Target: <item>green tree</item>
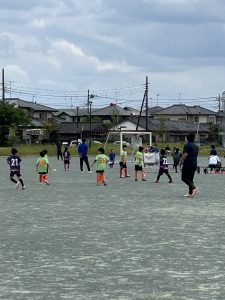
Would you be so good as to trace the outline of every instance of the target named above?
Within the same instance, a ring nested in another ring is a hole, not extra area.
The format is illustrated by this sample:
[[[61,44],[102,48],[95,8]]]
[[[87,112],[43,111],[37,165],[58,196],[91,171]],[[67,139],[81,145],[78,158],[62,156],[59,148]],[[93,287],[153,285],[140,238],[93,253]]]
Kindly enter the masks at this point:
[[[14,132],[20,127],[18,126],[25,126],[29,124],[30,122],[30,118],[25,113],[25,112],[18,108],[14,107],[14,104],[10,104],[7,102],[0,101],[0,144],[1,146],[5,146],[11,143],[12,143],[14,138],[11,141],[9,138],[10,128],[11,130],[12,136],[16,137],[15,136]]]
[[[166,119],[164,117],[160,117],[159,120],[159,131],[158,129],[159,134],[162,139],[162,142],[164,142],[164,138],[166,134],[167,130],[166,125]]]
[[[209,138],[208,138],[210,142],[218,143],[220,138],[219,136],[220,130],[220,126],[217,124],[210,124],[210,128],[209,126],[210,129]]]
[[[118,125],[120,123],[121,119],[121,113],[117,107],[115,106],[113,106],[111,110],[111,121],[109,125],[109,127],[114,127]]]
[[[46,138],[48,139],[50,138],[51,134],[57,127],[57,122],[53,119],[48,119],[48,121],[44,122],[43,127],[45,134]]]

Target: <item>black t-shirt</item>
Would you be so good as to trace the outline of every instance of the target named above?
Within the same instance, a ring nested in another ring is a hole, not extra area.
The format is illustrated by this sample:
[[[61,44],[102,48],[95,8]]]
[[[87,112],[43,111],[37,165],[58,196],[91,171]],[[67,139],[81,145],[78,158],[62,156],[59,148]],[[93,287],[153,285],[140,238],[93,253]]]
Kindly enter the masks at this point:
[[[185,144],[183,149],[183,153],[187,153],[188,154],[185,160],[184,161],[183,166],[190,167],[197,167],[197,163],[198,149],[197,145],[194,143],[188,142],[190,143]]]

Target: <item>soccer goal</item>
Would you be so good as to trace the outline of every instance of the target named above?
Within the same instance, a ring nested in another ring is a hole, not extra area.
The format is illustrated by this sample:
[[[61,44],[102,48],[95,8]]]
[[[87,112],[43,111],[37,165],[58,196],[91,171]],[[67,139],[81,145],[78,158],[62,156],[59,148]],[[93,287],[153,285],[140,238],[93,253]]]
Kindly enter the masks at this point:
[[[134,152],[138,149],[139,146],[142,146],[143,141],[143,137],[147,143],[148,144],[151,146],[152,146],[152,132],[140,131],[124,131],[120,130],[122,131],[117,131],[109,132],[105,143],[105,144],[104,148],[108,142],[110,135],[119,135],[120,153],[122,152],[122,148],[124,144],[128,144],[129,148],[131,145],[132,149],[132,156],[134,156]],[[129,139],[129,143],[125,141]]]

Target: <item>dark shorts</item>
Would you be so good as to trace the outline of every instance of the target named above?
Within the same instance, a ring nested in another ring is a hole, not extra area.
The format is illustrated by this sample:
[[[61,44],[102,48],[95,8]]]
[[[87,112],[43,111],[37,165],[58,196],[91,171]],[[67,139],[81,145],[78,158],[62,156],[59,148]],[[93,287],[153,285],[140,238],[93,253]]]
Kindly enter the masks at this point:
[[[127,168],[127,167],[126,163],[120,162],[119,163],[121,169],[126,168]]]
[[[142,166],[136,165],[135,166],[135,171],[142,171]]]
[[[13,177],[15,175],[19,177],[21,176],[21,175],[20,171],[11,171],[10,173],[10,177]]]
[[[41,175],[45,175],[49,172],[40,172],[37,174]]]
[[[64,160],[64,164],[70,164],[70,161],[68,160]]]
[[[104,173],[104,170],[96,170],[96,173],[102,173],[100,174]]]
[[[169,170],[168,172],[168,169],[159,169],[159,173],[160,175],[167,174],[168,174]]]

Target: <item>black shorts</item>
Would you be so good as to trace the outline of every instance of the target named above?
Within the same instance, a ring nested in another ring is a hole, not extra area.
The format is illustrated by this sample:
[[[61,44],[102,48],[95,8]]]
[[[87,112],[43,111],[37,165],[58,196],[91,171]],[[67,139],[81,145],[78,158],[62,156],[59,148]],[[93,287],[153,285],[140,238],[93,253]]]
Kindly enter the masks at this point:
[[[167,174],[168,174],[169,170],[168,172],[168,169],[161,169],[160,167],[159,172],[160,175]]]
[[[10,173],[10,177],[13,177],[15,175],[18,177],[22,176],[21,175],[20,171],[11,171]]]
[[[37,174],[41,175],[45,175],[49,172],[40,172]]]
[[[104,170],[96,170],[96,173],[100,173],[100,174],[104,173]]]
[[[142,171],[142,166],[136,165],[135,166],[135,171]]]
[[[119,163],[121,169],[126,168],[127,168],[127,167],[126,163],[123,163],[122,161],[120,162]]]
[[[70,161],[68,160],[64,160],[64,164],[70,164]]]

